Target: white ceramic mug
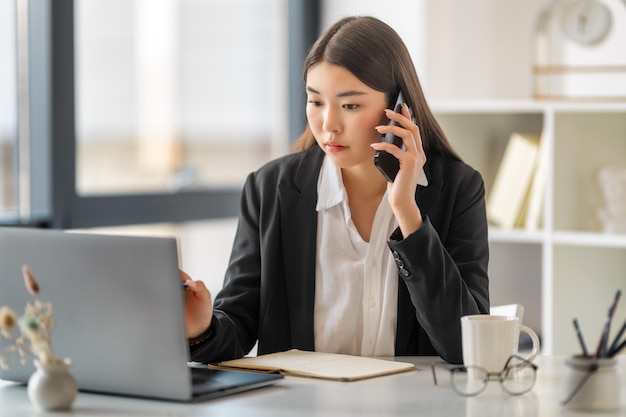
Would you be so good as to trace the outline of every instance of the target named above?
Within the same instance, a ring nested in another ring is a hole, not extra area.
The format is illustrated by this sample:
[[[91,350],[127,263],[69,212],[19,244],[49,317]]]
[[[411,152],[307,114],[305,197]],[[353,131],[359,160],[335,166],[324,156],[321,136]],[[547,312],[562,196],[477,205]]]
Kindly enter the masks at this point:
[[[521,332],[527,333],[532,341],[532,349],[529,355],[520,355],[529,361],[533,360],[539,352],[540,346],[539,339],[536,333],[528,327],[521,324],[518,317],[510,316],[494,316],[483,314],[485,315],[470,315],[461,317],[462,343],[463,361],[465,366],[479,366],[490,372],[497,372],[502,371],[509,357],[518,353],[519,336]]]

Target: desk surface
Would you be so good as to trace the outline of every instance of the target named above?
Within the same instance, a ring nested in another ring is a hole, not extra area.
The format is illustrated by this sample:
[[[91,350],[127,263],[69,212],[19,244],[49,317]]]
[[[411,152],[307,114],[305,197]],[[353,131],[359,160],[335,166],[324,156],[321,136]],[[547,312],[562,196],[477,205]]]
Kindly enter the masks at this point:
[[[185,404],[84,393],[79,393],[71,413],[66,414],[78,417],[89,416],[214,416],[306,417],[310,416],[355,417],[380,416],[460,416],[471,417],[530,416],[537,417],[598,415],[566,409],[559,404],[561,396],[560,386],[566,357],[556,356],[540,356],[535,360],[539,367],[534,390],[522,396],[514,397],[503,394],[497,382],[491,382],[485,392],[475,397],[466,398],[457,395],[447,386],[433,386],[430,365],[437,358],[397,358],[403,361],[413,362],[419,367],[418,371],[353,382],[338,382],[295,377],[287,377],[276,385],[197,404]],[[0,380],[0,416],[47,415],[47,413],[37,413],[28,400],[25,387]],[[626,388],[626,357],[619,357],[621,385]],[[626,416],[626,406],[623,402],[619,412],[602,413],[603,416]],[[61,416],[67,413],[49,413],[50,416]]]

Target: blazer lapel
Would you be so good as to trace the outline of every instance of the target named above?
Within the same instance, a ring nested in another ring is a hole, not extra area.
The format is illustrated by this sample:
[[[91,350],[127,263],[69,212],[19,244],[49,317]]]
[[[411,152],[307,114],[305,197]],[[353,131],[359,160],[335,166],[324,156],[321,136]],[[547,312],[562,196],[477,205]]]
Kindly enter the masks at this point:
[[[302,161],[295,174],[293,184],[280,184],[279,188],[281,228],[284,257],[284,262],[288,302],[290,315],[297,320],[290,320],[293,346],[303,350],[314,350],[314,309],[315,287],[315,269],[317,214],[316,210],[317,198],[317,181],[324,154],[316,145],[314,148],[304,154]]]

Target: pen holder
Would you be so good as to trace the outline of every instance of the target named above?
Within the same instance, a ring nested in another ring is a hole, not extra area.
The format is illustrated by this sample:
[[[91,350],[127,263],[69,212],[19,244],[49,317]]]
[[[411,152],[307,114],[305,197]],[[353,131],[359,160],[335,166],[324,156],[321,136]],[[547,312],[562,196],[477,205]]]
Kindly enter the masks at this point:
[[[567,358],[565,373],[563,378],[561,399],[565,407],[581,410],[592,411],[607,411],[619,409],[621,402],[620,378],[618,374],[617,362],[615,358],[592,358],[577,355]]]

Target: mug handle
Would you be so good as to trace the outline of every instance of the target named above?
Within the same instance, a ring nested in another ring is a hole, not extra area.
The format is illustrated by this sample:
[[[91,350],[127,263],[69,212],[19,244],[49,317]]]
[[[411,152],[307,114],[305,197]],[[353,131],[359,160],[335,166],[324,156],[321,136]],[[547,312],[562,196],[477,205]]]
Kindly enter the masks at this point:
[[[522,324],[520,327],[520,332],[523,332],[529,335],[532,341],[533,346],[531,351],[529,355],[525,359],[531,363],[535,358],[539,352],[540,348],[540,342],[538,337],[536,333],[531,329],[527,326]]]

